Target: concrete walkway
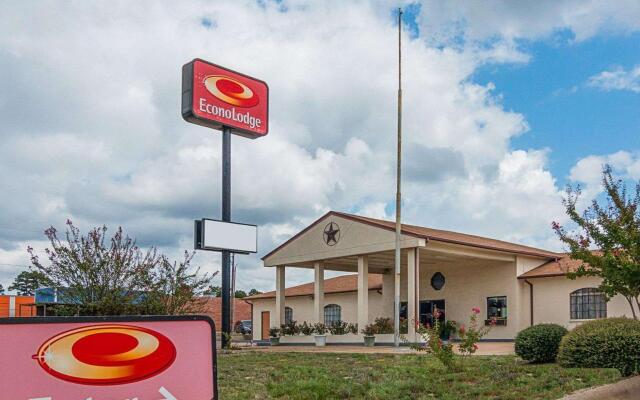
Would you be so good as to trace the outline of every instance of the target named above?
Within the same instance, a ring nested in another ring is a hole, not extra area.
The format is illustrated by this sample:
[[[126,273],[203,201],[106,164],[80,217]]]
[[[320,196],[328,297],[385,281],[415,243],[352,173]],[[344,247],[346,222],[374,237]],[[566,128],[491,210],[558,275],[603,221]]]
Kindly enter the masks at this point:
[[[276,352],[295,352],[318,353],[354,353],[377,354],[412,354],[417,352],[406,346],[401,346],[398,350],[392,346],[383,346],[367,347],[356,345],[330,345],[323,347],[316,347],[311,345],[307,346],[301,346],[282,345],[278,346],[255,346],[251,348],[257,351]],[[476,355],[509,355],[514,354],[514,342],[483,342],[478,344],[479,348]]]
[[[559,400],[635,400],[640,399],[640,376],[629,378],[615,383],[590,389],[585,389],[564,397]]]

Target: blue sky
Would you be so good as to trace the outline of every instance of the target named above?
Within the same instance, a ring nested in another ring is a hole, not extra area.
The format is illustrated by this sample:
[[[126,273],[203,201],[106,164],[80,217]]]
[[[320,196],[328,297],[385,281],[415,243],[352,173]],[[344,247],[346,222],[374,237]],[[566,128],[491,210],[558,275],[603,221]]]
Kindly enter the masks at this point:
[[[588,79],[604,70],[622,66],[627,71],[640,63],[640,33],[618,36],[600,36],[578,43],[571,43],[571,35],[563,33],[550,40],[522,43],[522,47],[532,58],[527,64],[491,65],[480,68],[472,79],[481,84],[492,82],[496,87],[495,91],[503,96],[504,108],[524,114],[530,126],[530,131],[512,140],[512,147],[517,148],[546,147],[551,149],[549,167],[560,183],[564,183],[572,166],[580,159],[589,155],[640,149],[640,94],[629,91],[605,91],[587,85]]]

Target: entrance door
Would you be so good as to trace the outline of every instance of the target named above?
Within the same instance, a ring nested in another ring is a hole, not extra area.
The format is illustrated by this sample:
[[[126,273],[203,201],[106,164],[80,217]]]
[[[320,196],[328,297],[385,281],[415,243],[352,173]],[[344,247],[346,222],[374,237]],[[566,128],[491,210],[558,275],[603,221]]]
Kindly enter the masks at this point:
[[[428,324],[433,327],[434,320],[433,315],[436,309],[440,312],[439,318],[438,319],[440,323],[444,323],[445,319],[445,300],[443,299],[441,300],[426,300],[420,301],[420,308],[419,312],[420,318],[420,323],[423,325]]]
[[[268,311],[264,311],[262,312],[261,313],[261,339],[263,340],[267,340],[269,339],[270,317],[270,312]]]

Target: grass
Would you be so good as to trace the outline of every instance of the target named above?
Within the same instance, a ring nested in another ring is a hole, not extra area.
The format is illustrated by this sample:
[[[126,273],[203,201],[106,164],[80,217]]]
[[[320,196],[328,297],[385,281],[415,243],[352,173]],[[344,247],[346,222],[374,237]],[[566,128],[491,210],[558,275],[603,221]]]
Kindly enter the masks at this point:
[[[579,389],[615,382],[620,379],[619,371],[611,369],[567,369],[554,364],[528,365],[511,356],[475,357],[468,359],[462,372],[449,373],[433,357],[426,355],[352,354],[312,353],[277,353],[244,350],[218,356],[218,377],[220,398],[225,400],[244,399],[401,399],[556,399]]]

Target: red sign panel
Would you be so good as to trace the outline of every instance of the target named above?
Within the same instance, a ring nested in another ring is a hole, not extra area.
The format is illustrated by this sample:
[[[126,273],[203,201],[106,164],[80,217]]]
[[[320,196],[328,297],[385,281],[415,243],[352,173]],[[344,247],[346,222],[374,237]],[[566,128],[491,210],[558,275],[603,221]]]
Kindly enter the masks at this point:
[[[262,81],[199,59],[196,59],[182,67],[182,114],[184,119],[190,122],[216,129],[227,127],[234,133],[251,138],[266,136],[268,132],[268,85]]]
[[[15,400],[129,400],[206,400],[217,399],[215,349],[215,333],[213,323],[208,317],[189,316],[185,317],[44,318],[2,319],[0,323],[0,353],[3,357],[0,367],[0,397]]]

